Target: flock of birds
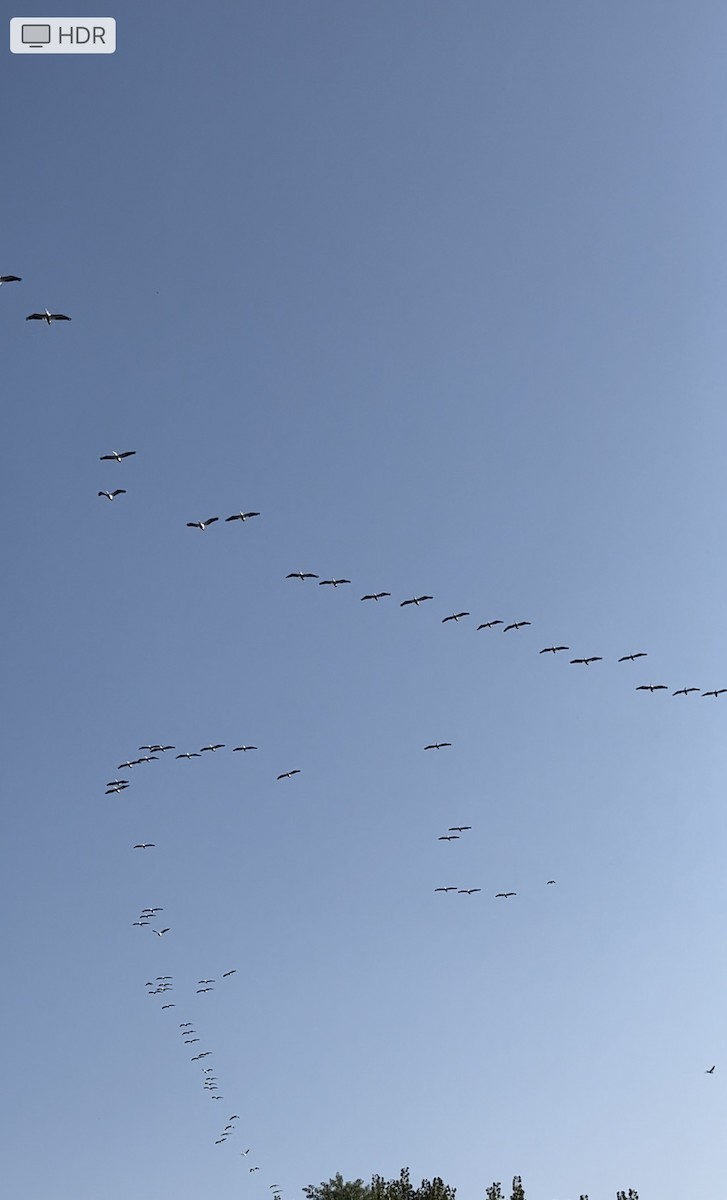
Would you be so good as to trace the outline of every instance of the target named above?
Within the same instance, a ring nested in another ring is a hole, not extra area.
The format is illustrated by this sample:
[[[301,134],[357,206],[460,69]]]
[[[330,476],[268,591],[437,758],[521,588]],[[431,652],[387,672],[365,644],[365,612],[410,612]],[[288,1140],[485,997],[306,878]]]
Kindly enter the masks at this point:
[[[139,747],[144,753],[137,757],[130,757],[119,764],[117,770],[124,771],[155,761],[177,748],[173,744],[149,743]],[[156,918],[165,910],[160,907],[141,908],[133,926],[149,930],[161,939],[173,931]],[[162,1011],[171,1011],[177,1005],[170,998],[174,982],[172,976],[158,976],[145,984],[148,995],[163,998]],[[285,578],[302,582],[311,580],[334,589],[351,585],[351,579],[337,577],[322,579],[315,573],[304,569],[288,572]],[[217,1075],[212,1067],[200,1064],[201,1087],[212,1101],[224,1101]],[[503,633],[516,632],[531,626],[532,621],[521,619],[506,622],[498,618],[491,618],[476,624],[476,632],[502,627]],[[225,743],[210,743],[197,749],[174,753],[177,760],[190,760],[226,749]],[[681,686],[672,692],[673,697],[695,694],[717,698],[727,692],[727,687],[703,690],[695,686]],[[214,1140],[215,1145],[223,1145],[237,1133],[239,1116],[232,1113]],[[189,1048],[199,1046],[201,1039],[191,1021],[178,1023],[183,1045]],[[434,887],[435,893],[473,896],[481,892],[482,887],[450,885]],[[69,321],[71,317],[44,309],[27,315],[27,320],[42,321],[49,325],[58,321]],[[437,840],[451,844],[473,829],[468,825],[453,825]],[[100,455],[100,461],[120,464],[137,455],[135,450],[113,451]],[[416,594],[399,601],[399,608],[418,607],[435,599],[431,594]],[[130,781],[122,777],[107,781],[105,795],[118,795],[129,789]],[[203,532],[221,520],[220,516],[211,516],[204,519],[188,521],[186,527]],[[581,654],[569,660],[571,665],[589,666],[604,661],[603,655]],[[224,518],[225,523],[249,521],[262,515],[257,511],[240,510]],[[441,624],[457,624],[471,617],[471,611],[459,610],[441,617]],[[216,977],[197,980],[196,995],[205,995],[216,990]],[[641,683],[635,686],[636,691],[652,693],[671,690],[665,683]],[[365,592],[360,601],[378,603],[391,597],[391,591]],[[98,496],[111,502],[128,493],[124,487],[98,491]],[[568,654],[570,646],[553,644],[539,649],[539,655]],[[617,663],[633,663],[648,656],[644,650],[621,655]],[[214,1053],[205,1047],[191,1055],[191,1062],[201,1064]],[[423,746],[425,751],[438,751],[452,747],[449,741],[434,741]],[[301,773],[299,767],[277,773],[276,781],[288,780]],[[155,842],[139,841],[133,845],[133,850],[148,851],[156,848]],[[232,752],[248,753],[259,750],[256,745],[242,744],[232,747]],[[495,892],[495,899],[509,899],[518,895],[514,890]],[[0,275],[0,285],[22,281],[20,276]],[[273,1200],[280,1200],[281,1192],[277,1183],[268,1186]],[[232,968],[221,974],[222,981],[232,981],[237,969]],[[258,1164],[247,1168],[252,1175],[260,1170]],[[239,1153],[245,1158],[252,1152],[249,1147]],[[545,886],[553,886],[557,881],[549,878]],[[713,1074],[716,1068],[713,1064],[706,1073]]]

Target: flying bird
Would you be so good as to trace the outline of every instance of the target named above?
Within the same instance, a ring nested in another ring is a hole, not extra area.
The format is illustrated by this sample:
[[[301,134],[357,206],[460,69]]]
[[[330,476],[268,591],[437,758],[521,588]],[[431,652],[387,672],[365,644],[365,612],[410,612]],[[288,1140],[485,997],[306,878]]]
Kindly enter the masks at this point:
[[[211,987],[204,987],[202,988],[198,988],[197,990],[197,994],[201,994],[209,992],[213,990],[215,990]]]
[[[679,689],[672,694],[674,696],[680,695],[682,694],[686,696],[690,693],[697,692],[701,690],[696,687],[686,688]]]
[[[463,826],[461,827],[449,827],[449,832],[461,832],[471,830],[472,827],[468,826]]]
[[[571,664],[579,664],[590,665],[590,663],[597,661],[602,661],[602,656],[592,656],[587,658],[579,658],[572,660],[570,660]]]
[[[525,626],[531,625],[531,622],[527,621],[518,621],[505,626],[503,632],[507,632],[511,629],[518,629]]]
[[[502,625],[504,621],[497,619],[499,620],[492,620],[481,624],[477,626],[477,631],[484,629],[488,629],[493,627],[497,625]]]
[[[21,281],[22,277],[18,277],[13,275],[8,275],[4,276],[0,276],[0,284],[12,282]]]
[[[721,694],[727,692],[727,688],[708,691],[702,692],[703,696],[713,696],[716,698]]]
[[[165,934],[170,931],[170,927],[167,927],[161,930],[162,931],[153,930],[154,933],[161,937]]]
[[[495,895],[495,898],[507,898],[518,894],[514,892],[509,892],[507,893],[499,893]]]
[[[202,521],[190,522],[186,523],[188,527],[199,529],[203,531],[210,525],[218,521],[219,517],[213,517]]]
[[[481,891],[481,888],[471,888],[469,889],[459,889],[459,894],[466,894],[470,895]]]
[[[42,312],[31,314],[26,317],[26,320],[40,320],[45,322],[49,325],[54,321],[69,321],[72,319],[64,314],[50,313],[47,309]]]
[[[438,892],[444,892],[444,893],[458,890],[455,886],[451,886],[449,887],[439,887],[434,889],[435,893]]]
[[[554,654],[561,651],[566,651],[570,648],[566,646],[550,646],[552,647],[547,647],[540,650],[538,654],[549,652]]]
[[[458,613],[454,613],[442,619],[442,623],[446,623],[450,621],[457,621],[462,618],[470,615],[470,613],[462,611]]]
[[[244,521],[251,518],[259,516],[260,512],[238,512],[240,513],[233,514],[225,519],[228,522],[236,520]]]
[[[155,848],[155,844],[147,843],[142,844],[135,844],[132,848],[137,849]]]
[[[215,744],[213,745],[209,745],[202,747],[200,753],[208,751],[214,752],[221,748],[224,748],[224,744]]]
[[[349,584],[352,582],[347,579],[333,579],[327,580],[319,581],[319,586],[331,585],[335,588],[336,587],[343,584]]]
[[[642,657],[647,656],[647,652],[639,652],[630,654],[623,656],[618,659],[618,662],[633,661],[638,658]]]
[[[641,685],[637,687],[636,686],[635,690],[647,690],[651,693],[657,690],[668,690],[667,685]]]
[[[121,494],[126,494],[126,489],[116,489],[112,492],[104,491],[98,491],[98,497],[106,497],[109,501],[113,501],[115,497]]]
[[[556,884],[556,881],[551,879],[551,880],[546,881],[546,885],[549,885]]]
[[[300,769],[296,769],[280,774],[277,778],[278,782],[280,780],[289,778],[296,774],[301,773]]]
[[[715,1063],[712,1067],[705,1071],[705,1073],[712,1074],[714,1073],[716,1064]]]
[[[438,838],[438,840],[447,840],[445,841],[459,840],[459,834],[449,834],[447,835],[443,835]]]
[[[400,603],[400,607],[411,605],[419,606],[422,602],[433,599],[433,597],[428,595],[424,595],[411,598]]]
[[[223,978],[229,977],[235,974],[237,969],[233,969],[224,973],[223,974]]]
[[[136,451],[135,450],[122,452],[113,451],[109,454],[100,456],[100,461],[115,461],[119,462],[128,457],[135,455]]]
[[[361,597],[361,601],[368,600],[372,600],[377,601],[382,598],[391,596],[391,594],[387,592],[378,592],[380,593],[368,594]]]
[[[175,1007],[176,1005],[172,1003],[170,1003],[162,1006],[162,1010],[172,1008],[170,1007]]]
[[[186,753],[178,754],[175,757],[178,759],[190,759],[193,757],[198,757],[201,755],[197,752],[190,753]]]
[[[253,750],[257,750],[258,748],[257,746],[247,745],[241,745],[233,748],[233,752],[241,751],[245,752]]]
[[[294,572],[289,574],[284,578],[289,579],[296,578],[301,580],[310,579],[317,579],[320,577],[313,573],[298,572]]]
[[[424,747],[425,750],[429,750],[433,749],[437,750],[441,748],[451,747],[452,743],[432,743],[434,744],[429,744]]]

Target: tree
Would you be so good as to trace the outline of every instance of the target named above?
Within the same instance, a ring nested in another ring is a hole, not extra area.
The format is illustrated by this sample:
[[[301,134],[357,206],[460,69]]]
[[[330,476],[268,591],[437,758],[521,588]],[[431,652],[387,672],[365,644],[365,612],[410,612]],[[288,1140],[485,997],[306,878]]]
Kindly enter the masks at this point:
[[[343,1176],[338,1172],[335,1177],[318,1185],[309,1185],[302,1189],[308,1200],[370,1200],[371,1189],[360,1179],[353,1181],[344,1181]]]

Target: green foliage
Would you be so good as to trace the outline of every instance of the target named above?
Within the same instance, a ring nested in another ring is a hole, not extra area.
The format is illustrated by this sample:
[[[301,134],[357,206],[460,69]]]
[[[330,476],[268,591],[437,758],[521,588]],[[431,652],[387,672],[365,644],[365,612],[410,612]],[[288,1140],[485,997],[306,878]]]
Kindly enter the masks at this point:
[[[302,1189],[308,1200],[370,1200],[370,1188],[360,1179],[353,1181],[345,1181],[339,1172],[335,1177],[318,1185],[309,1185]]]
[[[525,1193],[522,1185],[522,1181],[520,1176],[513,1177],[511,1200],[526,1200]]]
[[[423,1179],[418,1187],[412,1186],[408,1168],[403,1168],[398,1179],[386,1181],[382,1176],[374,1175],[369,1186],[363,1180],[345,1181],[340,1173],[328,1181],[317,1185],[310,1185],[302,1189],[307,1200],[456,1200],[456,1189],[446,1185],[440,1177],[435,1177],[431,1180]],[[485,1200],[506,1200],[500,1182],[495,1182],[485,1190]],[[514,1176],[510,1200],[526,1200],[521,1176]],[[616,1200],[639,1200],[637,1190],[617,1191]],[[581,1194],[580,1200],[588,1200],[588,1194]]]
[[[485,1200],[505,1200],[504,1196],[502,1192],[501,1185],[499,1182],[493,1182],[492,1187],[487,1188],[485,1194]]]

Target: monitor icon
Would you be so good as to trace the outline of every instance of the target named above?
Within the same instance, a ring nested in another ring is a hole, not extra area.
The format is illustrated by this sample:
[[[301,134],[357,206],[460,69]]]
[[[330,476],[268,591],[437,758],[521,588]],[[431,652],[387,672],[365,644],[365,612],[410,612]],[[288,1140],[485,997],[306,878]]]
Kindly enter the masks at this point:
[[[41,48],[50,43],[51,33],[49,24],[23,24],[21,28],[21,40],[23,45],[27,45],[31,48]]]

